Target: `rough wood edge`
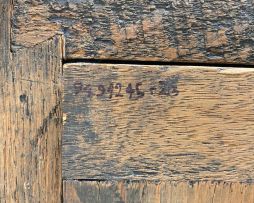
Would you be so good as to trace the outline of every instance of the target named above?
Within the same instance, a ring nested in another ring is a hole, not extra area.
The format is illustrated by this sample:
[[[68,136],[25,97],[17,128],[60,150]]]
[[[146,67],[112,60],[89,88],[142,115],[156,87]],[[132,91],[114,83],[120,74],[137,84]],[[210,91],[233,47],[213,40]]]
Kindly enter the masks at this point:
[[[63,196],[64,203],[87,203],[91,202],[96,203],[128,203],[132,202],[139,203],[203,203],[240,203],[238,202],[250,203],[254,203],[254,185],[252,184],[218,182],[207,182],[203,181],[197,182],[162,182],[140,181],[91,181],[78,181],[64,180],[63,184],[64,190],[64,198]]]
[[[193,1],[179,0],[163,1],[157,0],[152,2],[142,1],[129,2],[119,1],[88,1],[84,2],[76,1],[61,1],[51,0],[47,2],[35,1],[30,2],[19,0],[14,3],[15,4],[13,23],[13,39],[12,41],[13,49],[20,47],[28,46],[61,31],[65,35],[67,44],[66,49],[68,59],[74,59],[81,58],[107,60],[153,61],[196,63],[237,64],[246,64],[253,65],[252,33],[251,32],[253,25],[253,16],[251,12],[251,8],[254,4],[250,1]]]
[[[11,25],[11,21],[12,5],[11,0],[1,0],[0,5],[0,23],[1,27],[0,32],[0,69],[2,73],[7,71],[7,69],[11,55],[10,49],[10,45]]]

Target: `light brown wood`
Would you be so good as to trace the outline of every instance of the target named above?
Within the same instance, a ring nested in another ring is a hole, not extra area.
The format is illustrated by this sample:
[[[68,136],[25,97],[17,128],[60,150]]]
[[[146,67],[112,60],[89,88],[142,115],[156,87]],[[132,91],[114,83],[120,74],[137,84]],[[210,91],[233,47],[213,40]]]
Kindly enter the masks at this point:
[[[65,70],[63,167],[64,183],[64,202],[220,202],[254,202],[253,182],[254,178],[254,116],[253,112],[254,106],[254,69],[209,67],[149,66],[97,64],[67,64]],[[12,2],[1,0],[0,5],[0,24],[0,55],[2,59],[0,63],[0,116],[4,118],[0,126],[0,190],[0,202],[61,202],[61,143],[62,123],[61,90],[62,59],[66,48],[66,59],[78,58],[135,61],[147,61],[236,64],[253,65],[253,1],[198,1],[174,0],[166,1],[156,0],[152,2],[143,1],[79,1],[71,0],[29,1],[19,0]],[[66,38],[66,47],[61,43],[65,38],[55,35],[61,32]],[[10,46],[16,54],[10,56]],[[13,11],[12,26],[10,26],[10,18]]]
[[[76,58],[102,59],[125,60],[156,61],[164,61],[206,63],[223,63],[246,64],[253,64],[254,55],[253,42],[254,34],[253,30],[254,22],[253,10],[254,4],[252,0],[237,1],[235,0],[215,0],[211,1],[203,0],[157,0],[151,1],[141,0],[135,1],[117,0],[92,0],[88,1],[82,0],[53,0],[43,1],[35,0],[31,1],[19,0],[14,1],[13,34],[12,41],[13,49],[36,44],[59,32],[63,33],[66,38],[66,52],[67,59]]]
[[[13,55],[10,63],[5,72],[1,71],[0,78],[0,118],[1,116],[0,128],[0,202],[6,203],[19,202],[41,202],[56,203],[61,201],[62,182],[61,181],[61,145],[62,123],[61,94],[62,84],[61,85],[62,69],[62,40],[60,36],[57,36],[31,48],[20,50]]]
[[[254,70],[245,68],[234,68],[179,66],[149,66],[76,63],[64,65],[64,101],[63,105],[64,113],[63,162],[63,178],[68,179],[103,179],[111,180],[118,179],[141,180],[198,181],[253,182],[254,178],[254,89]],[[130,100],[130,88],[125,92],[130,82],[134,91]],[[113,82],[113,93],[111,99],[108,89]],[[143,94],[137,95],[136,84],[141,83],[138,87]],[[117,96],[119,89],[119,82],[122,86],[121,97]],[[105,94],[101,96],[103,87],[106,89]]]
[[[157,182],[137,181],[133,182],[129,181],[71,181],[64,181],[64,198],[63,196],[64,203],[138,203],[241,203],[254,203],[254,184],[233,183],[213,182],[197,182],[193,183],[187,182]]]

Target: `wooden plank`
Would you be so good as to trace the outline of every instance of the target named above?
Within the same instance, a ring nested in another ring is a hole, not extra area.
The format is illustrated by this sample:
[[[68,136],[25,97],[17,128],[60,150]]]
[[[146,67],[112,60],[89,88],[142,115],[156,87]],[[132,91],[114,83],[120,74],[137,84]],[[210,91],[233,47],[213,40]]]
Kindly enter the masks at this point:
[[[6,203],[19,202],[60,202],[61,198],[62,185],[61,176],[61,144],[62,122],[61,97],[62,57],[62,48],[61,37],[57,36],[43,43],[30,48],[20,50],[13,55],[7,70],[9,74],[1,73],[0,78],[0,118],[1,116],[0,128],[0,202]]]
[[[10,52],[10,25],[11,9],[11,5],[9,1],[10,0],[1,0],[0,3],[0,27],[1,25],[0,34],[0,58],[1,56],[0,63],[0,71],[7,70],[8,62],[9,64]]]
[[[176,181],[189,180],[194,181],[199,180],[241,182],[254,182],[254,111],[254,69],[237,68],[171,66],[153,66],[98,64],[73,63],[64,65],[64,101],[63,105],[64,115],[63,160],[63,178],[68,179],[97,179],[116,180],[120,179],[139,180],[165,180]]]
[[[254,4],[252,0],[239,1],[227,0],[223,1],[219,0],[169,0],[171,1],[159,0],[149,1],[145,0],[133,1],[120,0],[116,1],[112,0],[92,0],[88,1],[80,0],[71,0],[29,1],[19,0],[14,2],[13,35],[13,48],[33,45],[53,35],[58,32],[62,32],[66,38],[66,46],[67,58],[109,59],[118,60],[163,61],[209,63],[253,64],[254,54],[253,42],[254,34],[253,30],[254,26],[254,17],[253,8]]]
[[[254,203],[254,184],[232,183],[206,182],[187,183],[183,182],[159,182],[135,181],[136,182],[127,181],[64,181],[64,203],[122,203],[189,203],[240,203],[238,202],[250,203]]]

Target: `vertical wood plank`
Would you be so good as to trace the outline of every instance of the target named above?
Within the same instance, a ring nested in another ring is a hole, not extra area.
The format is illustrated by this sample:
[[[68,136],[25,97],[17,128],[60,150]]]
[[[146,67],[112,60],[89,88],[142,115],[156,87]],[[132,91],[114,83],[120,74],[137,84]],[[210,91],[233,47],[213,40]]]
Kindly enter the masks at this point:
[[[10,5],[9,0],[0,0],[0,79],[1,89],[4,84],[6,79],[6,75],[9,63],[9,56],[10,56],[9,52],[10,38],[9,39],[10,33],[10,28],[9,30],[10,22]],[[1,103],[0,104],[0,116],[1,120],[0,125],[0,202],[4,202],[5,192],[5,181],[4,183],[6,173],[3,171],[4,165],[6,161],[4,155],[5,151],[4,150],[5,141],[4,140],[4,125],[5,115],[3,111],[3,104],[4,98],[3,100],[2,95],[1,93],[0,99]]]
[[[62,187],[61,176],[61,144],[62,122],[61,99],[62,53],[62,40],[60,36],[56,36],[42,43],[30,48],[20,50],[12,56],[9,66],[5,66],[6,70],[1,72],[0,91],[0,116],[2,119],[0,123],[0,202],[6,203],[19,202],[25,202],[29,203],[34,202],[61,202],[61,196]],[[8,57],[5,53],[9,50],[0,44],[4,50],[0,56]]]
[[[10,0],[0,0],[0,70],[3,69],[7,70],[7,65],[9,61],[10,53],[10,25],[11,7]]]

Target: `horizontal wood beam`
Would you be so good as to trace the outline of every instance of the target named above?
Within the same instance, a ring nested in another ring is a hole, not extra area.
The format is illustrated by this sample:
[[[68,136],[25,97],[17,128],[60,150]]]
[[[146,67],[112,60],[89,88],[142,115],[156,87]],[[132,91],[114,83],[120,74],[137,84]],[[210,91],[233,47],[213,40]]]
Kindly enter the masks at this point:
[[[81,203],[89,202],[98,203],[129,203],[133,202],[138,203],[208,203],[240,203],[238,202],[250,203],[254,202],[254,185],[252,184],[235,183],[213,182],[197,182],[193,183],[189,182],[158,182],[138,181],[134,182],[130,181],[69,181],[64,181],[64,198],[63,196],[64,203],[72,203],[70,202]]]
[[[66,38],[66,59],[77,58],[123,60],[156,61],[190,62],[199,63],[212,63],[243,64],[254,64],[254,34],[253,30],[254,26],[253,4],[253,0],[242,1],[224,0],[226,1],[215,0],[174,0],[166,1],[162,0],[148,1],[144,0],[136,1],[115,0],[89,1],[83,1],[65,0],[59,1],[55,0],[45,1],[25,1],[19,0],[14,2],[13,31],[12,46],[14,50],[17,48],[31,46],[54,35],[59,32],[63,33]]]
[[[254,70],[245,68],[198,67],[192,66],[153,66],[105,64],[91,64],[77,63],[64,65],[64,101],[63,105],[64,115],[63,160],[63,178],[68,179],[92,179],[113,180],[126,179],[131,180],[206,181],[223,181],[253,183],[254,179],[254,122]]]

